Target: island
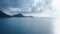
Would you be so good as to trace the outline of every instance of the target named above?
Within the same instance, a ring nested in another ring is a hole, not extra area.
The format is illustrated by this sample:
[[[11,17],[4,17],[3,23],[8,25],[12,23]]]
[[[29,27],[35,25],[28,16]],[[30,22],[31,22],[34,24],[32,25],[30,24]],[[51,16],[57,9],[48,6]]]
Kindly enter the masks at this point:
[[[20,13],[18,14],[16,14],[11,17],[27,17],[25,16]]]
[[[0,18],[4,18],[13,17],[34,17],[32,16],[25,16],[20,13],[18,14],[12,15],[12,16],[4,13],[4,12],[0,10]]]

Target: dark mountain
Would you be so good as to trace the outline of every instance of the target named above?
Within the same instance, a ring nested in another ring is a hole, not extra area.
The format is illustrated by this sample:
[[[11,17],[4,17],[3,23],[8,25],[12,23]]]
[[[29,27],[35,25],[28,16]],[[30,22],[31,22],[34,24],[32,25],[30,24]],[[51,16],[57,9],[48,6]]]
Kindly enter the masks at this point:
[[[11,16],[6,14],[0,10],[0,17],[2,18],[7,17],[11,17]]]
[[[26,17],[24,16],[20,13],[12,16],[15,17]]]
[[[0,18],[12,17],[33,17],[31,16],[25,16],[20,13],[18,14],[16,14],[12,16],[6,14],[2,11],[0,9]]]
[[[13,17],[34,17],[32,16],[25,16],[20,13],[12,16]]]

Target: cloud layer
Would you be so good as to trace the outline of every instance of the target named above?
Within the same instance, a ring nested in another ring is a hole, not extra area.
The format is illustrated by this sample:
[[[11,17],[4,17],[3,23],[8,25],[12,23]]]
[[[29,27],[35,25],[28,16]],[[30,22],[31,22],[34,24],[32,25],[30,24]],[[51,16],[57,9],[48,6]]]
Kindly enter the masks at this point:
[[[16,12],[19,13],[19,12],[22,13],[29,13],[40,12],[40,13],[47,9],[51,9],[51,4],[52,0],[0,0],[0,8],[1,10],[5,10],[5,12],[16,13]]]

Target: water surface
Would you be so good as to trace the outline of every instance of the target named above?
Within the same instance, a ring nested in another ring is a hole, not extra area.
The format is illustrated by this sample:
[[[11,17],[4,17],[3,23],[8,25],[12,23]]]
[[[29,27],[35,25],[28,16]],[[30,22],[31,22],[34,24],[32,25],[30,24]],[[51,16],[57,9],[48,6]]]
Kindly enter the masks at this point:
[[[3,34],[51,34],[52,31],[51,30],[52,26],[51,28],[52,24],[52,18],[48,17],[37,17],[39,18],[35,17],[33,18],[27,17],[23,18],[0,18],[0,33]]]

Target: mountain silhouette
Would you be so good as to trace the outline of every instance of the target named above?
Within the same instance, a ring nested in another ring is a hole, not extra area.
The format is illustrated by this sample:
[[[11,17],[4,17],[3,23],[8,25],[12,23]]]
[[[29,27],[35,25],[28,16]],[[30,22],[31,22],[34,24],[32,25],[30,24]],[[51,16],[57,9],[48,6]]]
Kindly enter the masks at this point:
[[[11,16],[6,14],[0,10],[0,16],[1,18],[6,17],[11,17]]]
[[[26,17],[20,13],[18,14],[16,14],[11,17]]]
[[[33,17],[31,16],[25,16],[21,14],[21,13],[10,16],[11,15],[6,14],[2,11],[0,9],[0,18],[4,18],[11,17]]]

